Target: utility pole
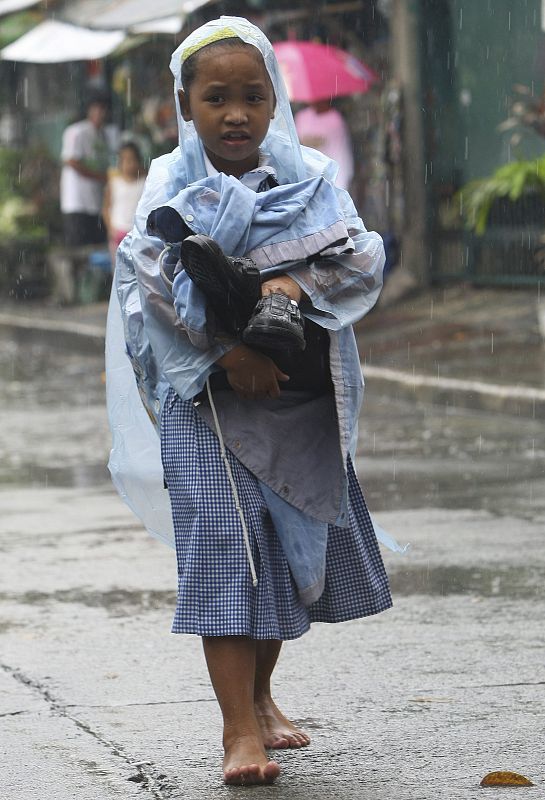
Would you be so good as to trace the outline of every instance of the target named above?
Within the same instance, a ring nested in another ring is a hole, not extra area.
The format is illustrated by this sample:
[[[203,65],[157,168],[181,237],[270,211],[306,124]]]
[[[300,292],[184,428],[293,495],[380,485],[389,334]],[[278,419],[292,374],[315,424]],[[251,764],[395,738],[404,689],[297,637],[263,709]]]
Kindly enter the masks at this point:
[[[429,235],[427,221],[427,209],[425,135],[421,65],[421,47],[420,24],[421,0],[394,0],[391,21],[391,58],[394,78],[401,88],[403,119],[404,219],[402,234],[402,263],[413,275],[421,286],[429,283]]]

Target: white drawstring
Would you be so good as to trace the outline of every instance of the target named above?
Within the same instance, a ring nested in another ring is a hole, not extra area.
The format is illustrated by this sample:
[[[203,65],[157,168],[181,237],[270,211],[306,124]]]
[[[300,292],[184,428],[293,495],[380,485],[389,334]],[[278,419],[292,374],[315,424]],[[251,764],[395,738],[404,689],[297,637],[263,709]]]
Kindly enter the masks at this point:
[[[235,506],[241,522],[245,547],[252,577],[252,582],[254,587],[258,585],[258,580],[251,550],[248,530],[241,505],[236,485],[228,459],[216,409],[211,390],[208,378],[206,384],[208,396],[212,412],[217,435],[219,440],[221,457],[223,459],[235,502]]]
[[[158,263],[160,274],[168,289],[172,292],[173,283],[166,274],[163,265],[163,261],[165,257],[171,249],[171,244],[166,244],[164,248],[161,252],[159,258]]]

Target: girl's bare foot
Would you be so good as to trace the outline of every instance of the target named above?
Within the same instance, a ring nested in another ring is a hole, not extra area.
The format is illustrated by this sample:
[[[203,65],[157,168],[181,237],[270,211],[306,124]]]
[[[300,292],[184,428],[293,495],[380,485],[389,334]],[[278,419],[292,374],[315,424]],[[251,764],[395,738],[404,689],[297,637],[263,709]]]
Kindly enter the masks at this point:
[[[280,768],[277,762],[269,761],[259,737],[254,734],[242,734],[236,735],[224,736],[224,748],[225,752],[223,764],[224,774],[224,783],[232,785],[272,784],[280,773]]]
[[[261,732],[264,747],[275,749],[304,747],[310,745],[310,737],[295,726],[295,724],[285,717],[275,704],[271,697],[267,697],[255,702],[255,713]]]

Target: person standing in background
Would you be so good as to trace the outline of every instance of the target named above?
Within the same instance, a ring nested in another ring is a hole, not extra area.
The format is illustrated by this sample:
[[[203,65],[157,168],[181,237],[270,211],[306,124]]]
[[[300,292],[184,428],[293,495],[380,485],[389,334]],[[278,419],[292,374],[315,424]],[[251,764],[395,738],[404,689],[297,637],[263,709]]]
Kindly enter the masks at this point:
[[[112,271],[115,264],[115,256],[117,248],[124,237],[133,227],[136,208],[144,187],[146,175],[140,151],[137,145],[130,140],[121,144],[118,153],[118,165],[116,169],[109,172],[104,194],[102,214],[107,229],[110,254],[112,265]]]
[[[105,96],[97,94],[88,100],[86,118],[67,127],[63,134],[61,155],[62,165],[60,188],[60,201],[63,224],[63,236],[65,246],[70,248],[84,245],[99,244],[106,242],[106,233],[102,218],[103,191],[107,178],[107,171],[112,153],[115,149],[112,134],[105,126],[109,105]]]
[[[354,167],[352,145],[348,127],[341,113],[331,105],[328,99],[315,102],[298,112],[294,117],[297,131],[301,144],[314,148],[326,155],[338,164],[339,170],[335,184],[340,188],[349,190],[354,172]]]

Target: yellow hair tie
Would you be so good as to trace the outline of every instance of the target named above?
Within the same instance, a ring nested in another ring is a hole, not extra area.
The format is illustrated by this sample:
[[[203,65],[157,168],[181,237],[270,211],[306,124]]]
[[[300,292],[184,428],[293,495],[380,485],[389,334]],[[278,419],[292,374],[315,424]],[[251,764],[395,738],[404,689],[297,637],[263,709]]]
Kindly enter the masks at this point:
[[[204,47],[214,42],[230,38],[238,38],[239,34],[232,28],[226,27],[215,32],[194,45],[190,46],[183,51],[181,55],[181,63]]]

